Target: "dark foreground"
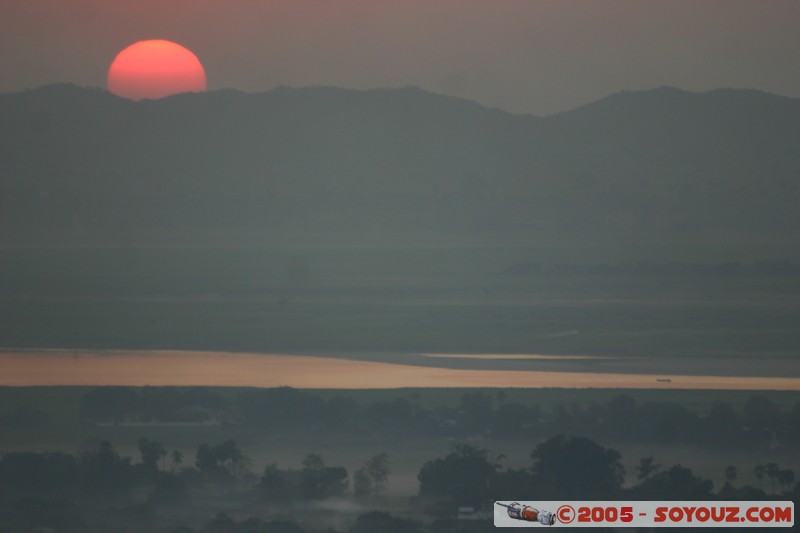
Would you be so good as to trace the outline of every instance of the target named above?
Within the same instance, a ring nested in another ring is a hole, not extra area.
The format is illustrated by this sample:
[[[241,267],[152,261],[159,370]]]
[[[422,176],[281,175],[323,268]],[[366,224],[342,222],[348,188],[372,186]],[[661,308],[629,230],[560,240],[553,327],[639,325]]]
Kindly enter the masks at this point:
[[[100,388],[0,388],[0,507],[2,531],[29,531],[47,527],[55,531],[340,532],[455,532],[488,531],[493,500],[622,499],[796,499],[800,492],[794,473],[798,468],[800,396],[794,392],[457,389],[414,389],[358,391],[301,391],[293,389],[139,388],[108,387]],[[458,507],[474,507],[475,513],[458,519]]]

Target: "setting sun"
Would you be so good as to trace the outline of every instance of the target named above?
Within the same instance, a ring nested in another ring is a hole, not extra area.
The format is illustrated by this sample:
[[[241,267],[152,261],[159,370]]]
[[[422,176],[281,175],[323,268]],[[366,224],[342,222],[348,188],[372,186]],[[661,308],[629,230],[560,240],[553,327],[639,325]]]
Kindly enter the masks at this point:
[[[195,54],[179,44],[165,40],[147,40],[134,43],[117,54],[109,69],[107,81],[108,90],[117,95],[134,100],[162,98],[177,93],[205,91],[207,84],[205,70]]]

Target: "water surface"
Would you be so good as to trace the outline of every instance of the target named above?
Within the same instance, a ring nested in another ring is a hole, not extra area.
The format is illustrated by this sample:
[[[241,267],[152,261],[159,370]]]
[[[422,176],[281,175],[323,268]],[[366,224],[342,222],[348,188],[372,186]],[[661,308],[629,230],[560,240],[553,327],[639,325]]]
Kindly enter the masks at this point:
[[[0,353],[0,386],[83,386],[104,385],[127,386],[166,386],[289,387],[317,389],[381,389],[415,387],[484,387],[682,389],[752,390],[800,390],[800,377],[763,377],[546,371],[466,369],[444,368],[306,355],[148,350],[87,351],[83,350],[40,350],[36,351],[8,351]]]

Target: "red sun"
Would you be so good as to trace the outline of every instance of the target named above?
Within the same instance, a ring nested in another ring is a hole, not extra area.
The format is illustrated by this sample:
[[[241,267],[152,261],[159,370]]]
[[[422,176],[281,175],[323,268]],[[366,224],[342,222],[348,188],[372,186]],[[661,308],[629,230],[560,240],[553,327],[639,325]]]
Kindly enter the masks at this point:
[[[204,68],[194,53],[179,44],[165,40],[145,40],[134,43],[117,54],[108,71],[107,84],[108,90],[119,96],[133,100],[162,98],[174,94],[188,92],[202,92],[206,90],[207,84]]]

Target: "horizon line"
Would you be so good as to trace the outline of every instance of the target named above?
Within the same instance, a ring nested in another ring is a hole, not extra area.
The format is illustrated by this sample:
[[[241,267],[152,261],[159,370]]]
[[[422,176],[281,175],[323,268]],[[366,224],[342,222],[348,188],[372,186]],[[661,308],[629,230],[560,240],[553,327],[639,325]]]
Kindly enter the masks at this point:
[[[335,90],[354,93],[391,92],[414,90],[433,96],[456,100],[493,111],[497,111],[513,116],[543,118],[551,117],[578,110],[620,95],[651,93],[662,91],[672,91],[689,95],[701,96],[722,92],[743,92],[756,93],[786,100],[800,100],[800,96],[792,96],[770,92],[762,89],[752,88],[721,87],[702,91],[696,91],[670,85],[662,85],[646,89],[623,89],[573,107],[547,114],[521,113],[508,110],[498,106],[488,105],[466,97],[433,91],[413,84],[389,87],[353,88],[331,85],[277,85],[271,88],[259,91],[248,91],[232,87],[217,88],[200,92],[190,92],[178,93],[155,99],[131,100],[114,94],[105,87],[94,85],[83,85],[73,82],[53,82],[31,87],[27,87],[16,91],[0,93],[0,97],[16,96],[53,88],[65,87],[106,94],[120,101],[145,104],[164,101],[172,98],[191,97],[209,94],[234,93],[249,96],[259,96],[287,90]]]

